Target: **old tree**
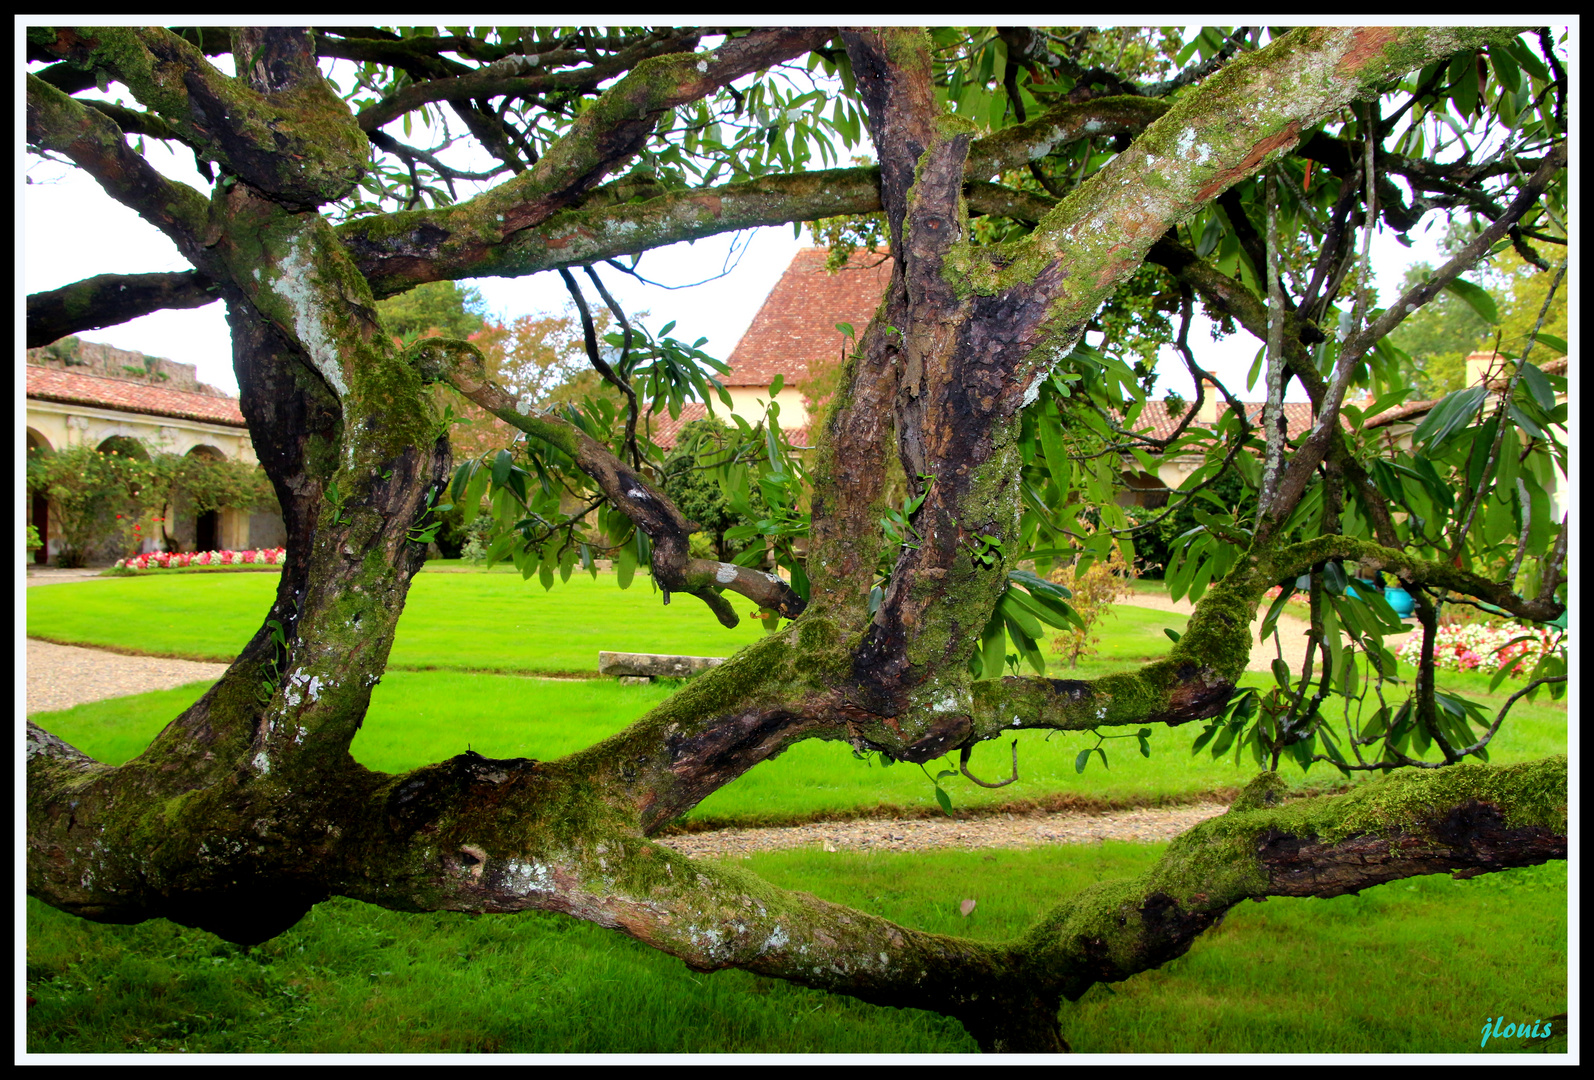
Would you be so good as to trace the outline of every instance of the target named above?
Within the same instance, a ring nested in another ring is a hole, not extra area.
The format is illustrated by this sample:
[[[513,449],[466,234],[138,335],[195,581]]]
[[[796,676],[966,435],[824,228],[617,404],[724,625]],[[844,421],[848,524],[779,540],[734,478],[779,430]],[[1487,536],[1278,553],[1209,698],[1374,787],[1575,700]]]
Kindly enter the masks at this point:
[[[68,160],[173,240],[193,272],[95,277],[28,300],[29,344],[163,308],[225,302],[245,418],[286,516],[288,559],[274,604],[227,674],[134,760],[113,768],[28,725],[28,892],[61,909],[112,923],[164,917],[247,944],[272,938],[332,894],[406,911],[558,911],[616,929],[705,971],[733,966],[869,1001],[954,1015],[987,1050],[1064,1049],[1060,1002],[1178,957],[1231,906],[1247,898],[1336,895],[1418,873],[1478,873],[1566,857],[1566,759],[1499,768],[1479,761],[1500,721],[1433,687],[1435,604],[1473,602],[1537,625],[1563,619],[1568,536],[1547,495],[1564,454],[1565,380],[1538,366],[1565,343],[1504,341],[1497,380],[1427,406],[1404,402],[1410,374],[1384,335],[1443,288],[1486,303],[1458,274],[1509,249],[1548,272],[1565,262],[1566,71],[1554,33],[1512,28],[1224,29],[1185,44],[1174,31],[832,29],[50,28],[28,30],[27,141],[35,152]],[[933,935],[766,883],[737,866],[684,860],[649,838],[719,787],[803,739],[831,739],[905,763],[959,755],[1014,728],[1146,730],[1165,750],[1182,726],[1265,767],[1228,814],[1189,831],[1150,873],[1057,898],[1020,940],[992,943]],[[753,601],[777,628],[616,736],[557,762],[460,756],[396,776],[367,771],[348,752],[384,666],[435,505],[488,494],[503,522],[496,552],[535,570],[593,554],[643,558],[663,596],[690,594],[727,625]],[[878,312],[844,360],[813,451],[798,461],[775,439],[721,469],[729,490],[754,484],[774,510],[759,526],[789,574],[693,558],[637,413],[716,392],[691,347],[633,329],[587,268],[669,243],[760,225],[835,220],[854,234],[882,216],[895,274]],[[1036,575],[1059,550],[1133,541],[1110,485],[1128,457],[1168,451],[1207,455],[1192,483],[1238,469],[1250,494],[1241,505],[1206,505],[1169,578],[1200,600],[1185,632],[1156,663],[1089,682],[1049,679],[1003,665],[1008,646],[1033,659],[1041,621],[1067,622],[1066,602]],[[471,344],[438,337],[396,346],[375,305],[420,283],[559,270],[624,332],[588,352],[615,394],[586,408],[535,411],[494,382]],[[1156,444],[1136,422],[1149,381],[1111,346],[1187,325],[1194,302],[1266,341],[1267,413]],[[1430,215],[1471,220],[1476,238],[1430,279],[1380,309],[1365,286],[1370,232],[1407,233]],[[1237,691],[1264,592],[1281,583],[1310,595],[1314,640],[1304,671],[1279,670],[1277,692]],[[526,434],[512,455],[453,463],[434,384],[447,384]],[[1416,679],[1391,682],[1384,601],[1347,590],[1347,568],[1400,580],[1429,641]],[[1373,774],[1345,795],[1282,802],[1280,758]],[[432,132],[463,129],[493,164],[469,166],[393,133],[413,114]],[[210,191],[167,179],[140,154],[147,139],[193,151]],[[1314,420],[1289,440],[1279,402],[1290,379],[1309,394]],[[1372,418],[1403,407],[1416,443],[1382,438]],[[1554,652],[1538,659],[1533,686],[1565,686]],[[876,164],[842,164],[867,136]],[[84,94],[113,84],[133,105]],[[561,515],[561,487],[587,499]]]

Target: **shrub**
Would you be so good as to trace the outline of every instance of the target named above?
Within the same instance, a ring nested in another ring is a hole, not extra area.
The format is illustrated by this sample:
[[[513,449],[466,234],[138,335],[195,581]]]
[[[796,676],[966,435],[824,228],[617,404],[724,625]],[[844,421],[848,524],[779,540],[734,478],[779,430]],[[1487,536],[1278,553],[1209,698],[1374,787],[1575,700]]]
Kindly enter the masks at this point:
[[[490,513],[481,512],[471,523],[466,532],[464,542],[460,548],[459,557],[477,565],[484,563],[487,555],[487,543],[494,527],[494,518]]]
[[[1068,659],[1070,668],[1077,667],[1078,660],[1095,654],[1101,637],[1092,633],[1093,628],[1108,612],[1113,602],[1131,595],[1132,591],[1128,583],[1139,576],[1139,570],[1127,562],[1118,546],[1114,543],[1106,560],[1097,559],[1082,573],[1077,573],[1074,565],[1052,571],[1050,578],[1072,592],[1069,602],[1083,625],[1065,630],[1054,639],[1053,650]]]
[[[50,451],[29,448],[27,466],[28,490],[46,495],[50,503],[61,544],[56,563],[63,567],[85,566],[97,541],[104,541],[107,531],[102,520],[123,510],[123,517],[142,517],[135,499],[142,486],[148,482],[148,463],[114,451],[103,452],[84,445]]]

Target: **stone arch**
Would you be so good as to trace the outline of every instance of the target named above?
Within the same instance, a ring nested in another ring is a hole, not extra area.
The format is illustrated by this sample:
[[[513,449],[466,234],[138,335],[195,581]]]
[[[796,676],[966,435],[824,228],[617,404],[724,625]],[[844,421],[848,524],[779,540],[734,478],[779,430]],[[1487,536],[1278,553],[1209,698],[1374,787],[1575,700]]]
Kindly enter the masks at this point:
[[[48,497],[43,492],[32,492],[29,497],[28,521],[37,531],[42,546],[34,552],[33,561],[37,564],[43,565],[48,563],[52,538],[50,526]],[[31,427],[26,427],[26,449],[28,454],[53,452],[49,439]]]
[[[214,509],[198,512],[190,508],[189,512],[193,520],[193,551],[219,550],[230,545],[223,542],[223,534],[228,531],[224,526],[230,523],[231,514],[227,510]],[[215,446],[208,444],[196,444],[187,450],[185,456],[202,460],[215,461],[227,460],[225,453]],[[183,518],[182,525],[185,533],[187,522]]]
[[[141,440],[127,435],[116,434],[109,436],[101,441],[96,449],[103,453],[114,452],[121,455],[135,458],[139,460],[148,461],[150,456]]]
[[[1137,469],[1124,469],[1121,474],[1124,487],[1116,499],[1119,505],[1127,507],[1161,508],[1166,505],[1169,495],[1169,488],[1159,477]]]

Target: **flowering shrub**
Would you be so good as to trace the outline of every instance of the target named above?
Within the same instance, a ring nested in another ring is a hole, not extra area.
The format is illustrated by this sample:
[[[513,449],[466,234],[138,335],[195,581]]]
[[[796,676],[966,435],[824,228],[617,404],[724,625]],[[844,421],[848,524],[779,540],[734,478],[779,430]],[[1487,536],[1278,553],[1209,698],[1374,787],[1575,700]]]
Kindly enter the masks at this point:
[[[285,558],[285,548],[236,551],[231,550],[191,553],[150,552],[119,561],[114,565],[119,569],[140,570],[178,568],[193,566],[245,564],[270,565],[280,565]]]
[[[1477,625],[1438,626],[1435,643],[1435,663],[1439,669],[1462,671],[1474,670],[1484,667],[1494,671],[1501,663],[1516,659],[1509,673],[1521,677],[1529,672],[1539,656],[1560,646],[1565,635],[1509,622],[1501,626]],[[1421,659],[1422,635],[1418,633],[1410,636],[1397,653],[1401,661],[1415,665]],[[1512,642],[1522,636],[1529,640]]]

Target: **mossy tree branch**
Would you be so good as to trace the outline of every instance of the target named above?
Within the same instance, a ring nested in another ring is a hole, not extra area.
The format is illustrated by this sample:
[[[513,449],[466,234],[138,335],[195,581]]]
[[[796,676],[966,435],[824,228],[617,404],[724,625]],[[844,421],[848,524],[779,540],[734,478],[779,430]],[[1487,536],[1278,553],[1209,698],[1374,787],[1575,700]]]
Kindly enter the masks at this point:
[[[411,348],[411,359],[430,380],[447,381],[469,399],[514,427],[563,451],[652,542],[652,570],[667,600],[670,592],[685,592],[700,598],[726,627],[738,626],[739,618],[719,590],[728,589],[788,618],[797,618],[807,606],[801,597],[780,577],[733,564],[695,558],[689,554],[688,538],[696,529],[667,496],[601,443],[566,421],[550,415],[529,415],[521,410],[512,395],[488,378],[480,352],[468,343],[428,337]]]
[[[27,139],[29,144],[60,153],[90,175],[108,195],[130,208],[168,236],[191,262],[203,269],[213,266],[202,248],[208,208],[206,198],[188,185],[165,178],[126,142],[123,133],[106,114],[77,101],[31,74],[27,79]]]
[[[885,1004],[928,1007],[960,1018],[987,1049],[1060,1049],[1059,1000],[1176,957],[1233,902],[1269,895],[1331,895],[1417,872],[1487,870],[1565,856],[1565,760],[1492,770],[1458,766],[1371,785],[1343,799],[1277,806],[1277,777],[1255,784],[1230,814],[1187,835],[1150,874],[1067,897],[1018,942],[976,943],[922,934],[762,883],[734,866],[687,863],[646,839],[714,791],[803,739],[836,739],[915,762],[1019,726],[1080,727],[1209,717],[1226,704],[1249,654],[1251,618],[1266,587],[1329,558],[1387,559],[1405,578],[1473,592],[1516,612],[1559,613],[1559,604],[1505,597],[1472,575],[1346,537],[1257,546],[1203,598],[1168,657],[1137,672],[1086,682],[969,679],[964,661],[1005,580],[1000,556],[974,558],[975,538],[1009,539],[1017,526],[1018,418],[1047,371],[1157,238],[1345,103],[1376,91],[1384,78],[1506,32],[1420,29],[1300,31],[1230,64],[1153,121],[1129,152],[1044,215],[1030,240],[975,251],[967,242],[970,125],[938,116],[927,36],[909,29],[848,33],[848,53],[882,157],[882,168],[773,180],[682,194],[598,181],[648,140],[662,112],[727,84],[736,70],[812,48],[811,31],[755,31],[706,56],[649,58],[602,96],[536,167],[467,205],[332,226],[298,199],[329,190],[354,122],[292,131],[296,146],[327,142],[331,173],[289,190],[263,171],[221,187],[210,206],[174,196],[196,263],[227,299],[245,412],[284,508],[291,552],[270,618],[285,625],[282,645],[263,626],[222,681],[129,764],[111,769],[31,726],[27,736],[29,889],[54,905],[109,922],[166,916],[243,941],[264,941],[333,893],[405,910],[560,911],[624,932],[702,968],[736,966]],[[843,375],[814,460],[813,605],[785,604],[795,624],[762,638],[611,738],[554,763],[461,756],[396,777],[368,772],[349,757],[422,551],[413,527],[449,475],[448,449],[424,383],[445,376],[481,406],[569,455],[654,541],[659,584],[725,606],[721,583],[781,610],[785,583],[684,556],[688,521],[639,475],[573,426],[525,412],[489,381],[470,345],[433,339],[401,351],[381,326],[374,300],[423,280],[591,262],[632,221],[646,221],[614,255],[775,213],[808,219],[824,206],[885,208],[893,224],[894,281]],[[318,90],[307,34],[239,32],[237,86],[206,89],[207,70],[165,36],[114,31],[92,40],[54,32],[39,44],[111,69],[191,111],[194,95],[254,94],[257,119]],[[897,551],[887,599],[871,617],[866,596],[880,560],[879,508],[896,465],[923,500],[911,524],[923,543]],[[112,122],[29,83],[52,138],[91,137],[85,154],[117,185]],[[1057,137],[1034,128],[1022,154],[1047,153]],[[1013,198],[976,182],[974,197]]]
[[[194,271],[171,273],[97,275],[54,290],[29,295],[27,301],[26,344],[28,348],[41,347],[77,331],[118,324],[157,310],[201,307],[219,300],[219,288]]]
[[[508,55],[486,69],[469,69],[456,64],[426,80],[413,83],[362,109],[355,119],[368,133],[429,102],[530,96],[551,91],[570,93],[591,92],[605,81],[630,70],[649,57],[694,51],[699,39],[697,31],[666,32],[581,68],[547,71],[549,58]],[[410,64],[418,52],[409,40],[399,43],[329,41],[320,47],[320,53],[392,64],[401,52]],[[386,54],[393,59],[377,58]]]
[[[233,48],[240,78],[230,78],[215,68],[198,48],[162,27],[86,27],[40,30],[30,34],[30,43],[79,66],[107,70],[201,155],[220,164],[274,198],[295,207],[313,207],[342,198],[363,175],[370,146],[346,108],[320,77],[307,30],[278,27],[248,32]]]

